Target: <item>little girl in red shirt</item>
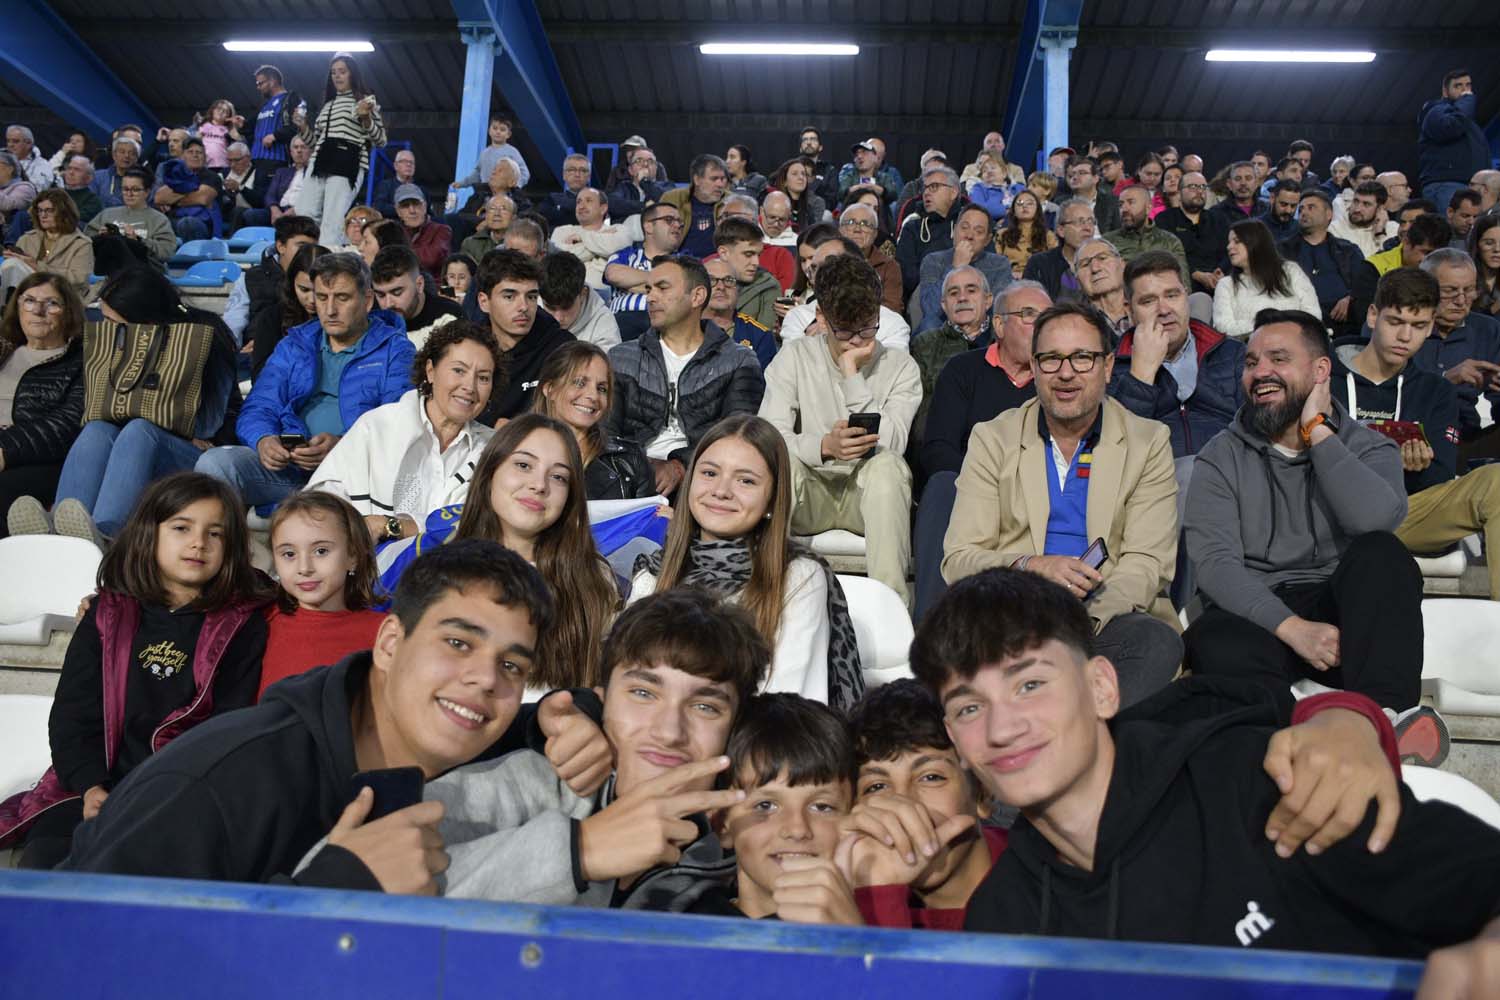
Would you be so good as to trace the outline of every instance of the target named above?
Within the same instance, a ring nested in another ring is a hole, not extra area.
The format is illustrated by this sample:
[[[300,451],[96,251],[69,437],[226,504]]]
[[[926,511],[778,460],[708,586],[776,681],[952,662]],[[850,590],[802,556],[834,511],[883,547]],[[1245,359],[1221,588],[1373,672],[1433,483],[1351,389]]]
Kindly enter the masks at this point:
[[[271,521],[270,536],[274,570],[282,588],[275,605],[267,612],[269,630],[262,669],[260,695],[274,682],[318,666],[335,663],[350,653],[370,648],[384,615],[368,609],[374,604],[377,573],[373,548],[361,516],[348,502],[339,497],[315,490],[293,494],[278,507]]]

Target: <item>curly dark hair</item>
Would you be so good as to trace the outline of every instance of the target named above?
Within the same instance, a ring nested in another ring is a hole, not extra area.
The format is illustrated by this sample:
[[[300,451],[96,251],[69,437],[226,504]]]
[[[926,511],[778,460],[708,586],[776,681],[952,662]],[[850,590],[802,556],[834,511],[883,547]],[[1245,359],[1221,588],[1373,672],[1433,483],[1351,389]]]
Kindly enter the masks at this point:
[[[851,708],[848,719],[858,766],[871,761],[890,761],[904,753],[925,748],[945,750],[953,747],[944,723],[942,706],[932,692],[914,679],[901,679],[870,690]]]
[[[495,364],[490,396],[504,391],[508,381],[508,360],[489,327],[464,320],[453,320],[434,329],[422,347],[415,354],[412,371],[412,382],[423,399],[431,397],[433,387],[426,374],[428,363],[436,365],[451,347],[463,341],[473,341],[490,352]]]
[[[882,283],[878,274],[862,255],[852,255],[846,253],[829,258],[819,267],[814,283],[814,287],[819,307],[831,325],[845,329],[854,329],[871,321],[878,316],[882,298]]]

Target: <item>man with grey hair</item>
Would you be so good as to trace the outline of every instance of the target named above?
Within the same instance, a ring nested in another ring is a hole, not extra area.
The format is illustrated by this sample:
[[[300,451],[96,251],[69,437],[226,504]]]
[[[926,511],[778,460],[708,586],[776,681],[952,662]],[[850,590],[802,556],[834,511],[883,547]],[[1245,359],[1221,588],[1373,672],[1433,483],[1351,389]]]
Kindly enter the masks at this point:
[[[416,162],[414,153],[409,150],[400,150],[392,157],[393,173],[380,181],[376,186],[371,203],[385,217],[391,219],[399,219],[395,197],[396,190],[401,186],[415,184]]]
[[[876,245],[880,230],[879,219],[875,208],[864,201],[848,205],[839,216],[838,225],[840,234],[855,243],[870,264],[874,267],[882,282],[882,306],[899,312],[904,311],[903,276],[899,265]]]
[[[1481,194],[1481,214],[1489,213],[1493,211],[1500,200],[1500,170],[1490,169],[1486,169],[1475,172],[1467,185]]]
[[[954,229],[954,243],[952,248],[927,254],[922,260],[917,300],[920,317],[916,319],[915,332],[919,334],[942,325],[945,319],[942,307],[942,284],[945,275],[955,267],[969,265],[978,268],[984,275],[992,292],[997,293],[1013,280],[1010,260],[994,251],[991,217],[983,206],[967,202],[959,210]]]
[[[196,470],[230,483],[248,505],[274,504],[306,484],[314,470],[360,415],[377,406],[398,401],[411,387],[411,371],[415,352],[399,314],[375,309],[370,269],[357,254],[332,253],[318,259],[311,268],[317,321],[292,328],[279,342],[256,379],[238,417],[236,432],[243,445],[211,448],[198,459]]]
[[[516,211],[514,200],[506,193],[492,195],[486,202],[475,233],[462,241],[460,249],[478,261],[489,251],[503,246],[506,233],[515,219]]]
[[[119,190],[126,172],[139,163],[141,150],[140,142],[128,135],[118,135],[111,145],[112,164],[96,171],[93,181],[90,186],[106,208],[125,204]]]
[[[699,154],[690,165],[691,182],[688,186],[666,192],[661,199],[661,203],[670,204],[679,211],[684,233],[679,251],[701,260],[715,252],[714,235],[722,210],[722,204],[728,184],[728,170],[723,160],[714,154]]]
[[[955,355],[965,351],[986,348],[992,340],[990,329],[990,311],[993,301],[992,290],[984,274],[973,265],[961,265],[950,270],[942,280],[942,308],[946,321],[942,326],[920,334],[911,341],[910,351],[920,368],[923,393],[923,401],[917,412],[914,427],[916,439],[920,440],[938,376],[946,362]]]
[[[223,195],[221,199],[221,210],[228,232],[238,229],[243,212],[263,207],[263,197],[259,191],[260,185],[247,143],[237,141],[229,144],[226,150],[229,163],[229,168],[223,179]]]
[[[537,209],[550,226],[555,227],[562,225],[576,224],[575,205],[578,192],[588,186],[591,178],[591,164],[588,157],[578,153],[572,153],[565,157],[562,166],[563,191],[548,193],[537,205]]]
[[[1432,333],[1412,357],[1414,368],[1438,372],[1457,387],[1460,436],[1459,469],[1465,469],[1471,457],[1500,457],[1500,432],[1495,424],[1482,430],[1477,405],[1481,393],[1489,400],[1493,412],[1500,413],[1500,322],[1485,313],[1471,310],[1477,294],[1477,273],[1474,262],[1467,252],[1445,247],[1426,254],[1419,267],[1435,278],[1439,287],[1439,302],[1434,316]]]
[[[33,133],[28,127],[21,125],[10,125],[6,131],[6,149],[18,160],[20,177],[29,180],[38,191],[54,185],[54,171],[49,161],[41,156],[35,145]]]
[[[1023,273],[1024,278],[1041,283],[1054,301],[1066,294],[1080,295],[1081,289],[1074,272],[1076,253],[1083,242],[1096,236],[1097,228],[1095,209],[1083,198],[1070,198],[1059,206],[1056,230],[1060,245],[1050,250],[1032,254]]]
[[[790,199],[785,193],[778,190],[772,190],[767,193],[759,208],[759,223],[765,236],[767,246],[794,247],[797,241],[797,234],[792,228],[792,207]]]
[[[1123,280],[1125,262],[1119,250],[1109,241],[1101,237],[1095,237],[1081,244],[1074,258],[1074,272],[1082,291],[1088,302],[1105,315],[1117,344],[1122,335],[1132,327],[1132,321],[1125,294]]]
[[[910,295],[920,283],[920,264],[927,254],[951,248],[961,197],[959,176],[947,166],[931,166],[922,172],[922,210],[907,217],[898,236],[896,258],[901,270],[903,281],[903,297]]]
[[[917,508],[913,542],[915,577],[914,616],[918,621],[947,588],[940,571],[944,537],[956,496],[956,483],[974,427],[1024,403],[1036,396],[1031,364],[1033,323],[1053,303],[1045,288],[1038,282],[1023,279],[1013,281],[994,295],[991,344],[983,350],[963,351],[948,360],[937,378],[926,420],[920,466],[927,479]]]
[[[58,176],[61,186],[73,200],[78,210],[81,227],[87,225],[103,208],[102,202],[90,187],[94,174],[92,162],[88,157],[81,154],[75,154],[66,159]]]

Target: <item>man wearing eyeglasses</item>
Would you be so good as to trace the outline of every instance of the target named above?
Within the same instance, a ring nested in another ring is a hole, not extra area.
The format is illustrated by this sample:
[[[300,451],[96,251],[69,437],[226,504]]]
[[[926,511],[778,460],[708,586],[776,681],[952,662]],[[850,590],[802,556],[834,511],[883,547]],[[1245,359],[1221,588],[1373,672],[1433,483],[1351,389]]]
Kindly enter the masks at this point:
[[[1223,273],[1220,268],[1228,238],[1229,220],[1226,216],[1206,209],[1208,190],[1207,180],[1201,172],[1188,172],[1182,177],[1179,188],[1180,206],[1167,208],[1156,217],[1156,227],[1177,237],[1182,244],[1195,290],[1211,294]]]
[[[1047,308],[1034,322],[1031,364],[1037,398],[973,428],[957,485],[957,495],[944,544],[942,575],[949,584],[996,566],[1023,569],[1048,578],[1086,602],[1096,635],[1096,652],[1112,661],[1119,675],[1122,705],[1131,704],[1164,687],[1176,674],[1183,654],[1175,614],[1165,594],[1175,568],[1178,530],[1177,493],[1170,434],[1165,424],[1138,417],[1105,395],[1114,365],[1111,330],[1105,318],[1089,305],[1067,302]]]
[[[1057,300],[1065,293],[1079,294],[1081,287],[1075,275],[1076,254],[1083,243],[1096,236],[1096,223],[1093,211],[1086,200],[1074,197],[1064,201],[1059,208],[1056,231],[1060,241],[1058,247],[1039,253],[1032,253],[1022,274],[1025,279],[1038,282],[1045,288],[1052,299]]]
[[[1068,160],[1065,178],[1073,197],[1079,198],[1089,206],[1094,218],[1096,231],[1105,232],[1118,228],[1120,223],[1118,198],[1111,192],[1099,190],[1099,171],[1094,161],[1086,157],[1076,156]]]
[[[609,304],[620,329],[622,340],[634,340],[651,327],[646,298],[649,287],[649,272],[655,258],[674,254],[681,243],[684,231],[678,210],[672,206],[658,204],[647,207],[641,214],[641,224],[644,237],[642,244],[622,249],[609,258],[604,270],[604,280],[615,290]]]
[[[773,190],[767,193],[759,208],[759,222],[765,236],[765,243],[769,246],[796,247],[797,234],[792,227],[792,207],[790,199],[784,192]]]
[[[902,225],[897,242],[896,258],[901,268],[903,283],[903,299],[916,288],[920,280],[920,264],[927,254],[948,249],[953,246],[953,232],[961,199],[958,175],[949,167],[933,165],[922,172],[922,211],[908,216]]]
[[[998,293],[1012,281],[1011,261],[994,250],[992,222],[987,209],[969,202],[960,208],[954,231],[954,244],[951,249],[933,252],[924,257],[921,264],[918,300],[921,315],[916,325],[916,334],[940,327],[945,320],[942,298],[942,286],[946,275],[954,268],[964,266],[974,267],[983,274],[992,292]]]
[[[1438,280],[1439,298],[1432,333],[1413,356],[1414,367],[1438,372],[1457,387],[1460,424],[1459,471],[1466,469],[1470,458],[1500,457],[1500,432],[1494,424],[1482,430],[1477,405],[1481,393],[1489,400],[1493,412],[1500,413],[1500,324],[1493,317],[1471,310],[1477,294],[1477,272],[1472,258],[1463,251],[1443,247],[1424,257],[1420,268]]]
[[[814,281],[818,322],[825,334],[785,341],[765,373],[767,390],[759,412],[783,434],[790,452],[794,497],[791,531],[803,536],[840,528],[865,536],[867,575],[891,587],[910,607],[912,594],[907,580],[911,547],[910,522],[912,475],[903,458],[913,418],[923,398],[919,366],[906,351],[889,350],[878,342],[881,284],[873,268],[861,257],[846,252],[821,262]]]
[[[841,214],[838,223],[840,234],[853,241],[880,277],[882,284],[882,305],[898,312],[904,311],[904,299],[902,294],[903,280],[900,264],[875,246],[879,228],[878,218],[873,207],[864,202],[848,206]]]
[[[1074,258],[1074,272],[1084,297],[1105,318],[1116,342],[1130,328],[1132,322],[1125,296],[1123,277],[1126,262],[1117,247],[1101,236],[1083,242]]]

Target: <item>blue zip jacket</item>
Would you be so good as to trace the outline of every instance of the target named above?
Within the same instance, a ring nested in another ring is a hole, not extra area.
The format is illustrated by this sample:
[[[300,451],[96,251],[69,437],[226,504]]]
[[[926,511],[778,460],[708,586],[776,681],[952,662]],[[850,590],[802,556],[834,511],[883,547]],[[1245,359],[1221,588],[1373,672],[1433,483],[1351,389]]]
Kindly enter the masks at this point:
[[[1442,182],[1467,183],[1475,172],[1490,167],[1490,152],[1483,130],[1476,120],[1477,98],[1472,92],[1455,100],[1433,99],[1424,105],[1419,118],[1419,185]]]
[[[299,412],[315,391],[318,380],[320,347],[324,336],[320,322],[315,319],[288,330],[267,361],[242,408],[236,427],[240,442],[253,449],[262,437],[283,433],[310,433]],[[340,379],[339,413],[345,433],[362,414],[384,404],[395,402],[412,387],[411,376],[415,351],[399,314],[388,310],[370,311],[367,330]]]

